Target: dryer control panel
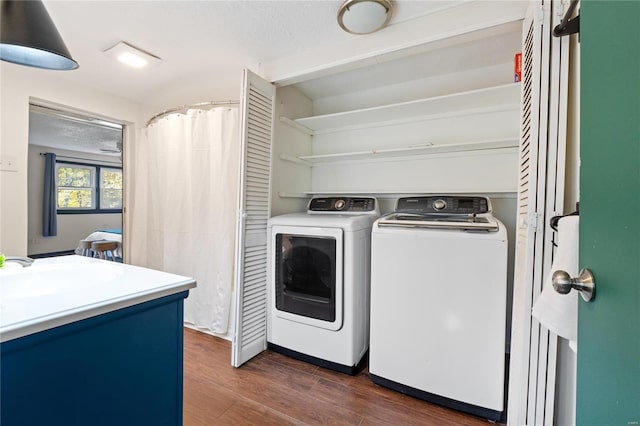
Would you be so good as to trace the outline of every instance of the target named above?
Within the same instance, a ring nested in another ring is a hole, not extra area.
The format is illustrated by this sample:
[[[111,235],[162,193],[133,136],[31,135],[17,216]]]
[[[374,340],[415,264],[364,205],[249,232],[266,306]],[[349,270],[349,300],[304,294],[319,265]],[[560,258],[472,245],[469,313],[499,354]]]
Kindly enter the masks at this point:
[[[488,198],[484,197],[468,196],[452,196],[441,195],[437,196],[423,196],[398,198],[396,205],[396,212],[427,213],[445,213],[450,215],[455,214],[467,215],[478,214],[485,214],[491,212],[491,208]]]
[[[354,214],[373,213],[377,213],[377,203],[375,198],[371,197],[318,197],[310,200],[308,207],[308,213],[350,213]]]

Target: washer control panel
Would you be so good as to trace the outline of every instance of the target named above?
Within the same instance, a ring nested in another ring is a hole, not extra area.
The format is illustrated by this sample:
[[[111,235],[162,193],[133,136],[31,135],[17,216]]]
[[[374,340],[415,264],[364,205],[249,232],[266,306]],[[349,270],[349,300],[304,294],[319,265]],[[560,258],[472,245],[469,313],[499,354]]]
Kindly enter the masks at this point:
[[[308,213],[318,213],[322,212],[331,213],[360,213],[377,212],[377,206],[376,199],[371,197],[318,197],[310,200],[308,207]]]
[[[465,196],[458,196],[440,195],[438,196],[426,196],[408,197],[398,198],[396,205],[396,212],[429,213],[463,214],[464,215],[489,213],[491,209],[489,201],[487,197]]]

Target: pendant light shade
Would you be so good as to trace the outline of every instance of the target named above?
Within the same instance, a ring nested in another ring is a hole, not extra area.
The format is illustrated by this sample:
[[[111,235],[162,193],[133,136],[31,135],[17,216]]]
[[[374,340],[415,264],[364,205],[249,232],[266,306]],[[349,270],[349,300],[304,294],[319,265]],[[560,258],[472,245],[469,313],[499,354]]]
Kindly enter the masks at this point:
[[[78,63],[71,56],[63,40],[48,13],[42,1],[38,0],[23,1],[7,0],[2,0],[0,14],[1,18],[0,35],[0,59],[8,62],[45,69],[60,70],[70,70],[78,68]]]

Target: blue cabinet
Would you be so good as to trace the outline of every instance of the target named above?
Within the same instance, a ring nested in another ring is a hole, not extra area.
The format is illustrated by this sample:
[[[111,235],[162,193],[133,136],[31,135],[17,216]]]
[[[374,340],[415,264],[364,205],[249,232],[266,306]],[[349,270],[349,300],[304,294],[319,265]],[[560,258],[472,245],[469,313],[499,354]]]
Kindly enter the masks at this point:
[[[0,422],[3,426],[24,425],[182,425],[183,347],[183,303],[189,291],[178,293],[5,342],[0,345]]]

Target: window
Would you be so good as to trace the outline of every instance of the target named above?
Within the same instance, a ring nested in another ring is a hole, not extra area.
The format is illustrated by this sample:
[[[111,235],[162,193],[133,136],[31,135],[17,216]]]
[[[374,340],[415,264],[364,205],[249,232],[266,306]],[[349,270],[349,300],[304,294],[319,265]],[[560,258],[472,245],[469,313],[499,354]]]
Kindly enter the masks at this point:
[[[58,163],[56,166],[57,172],[57,203],[58,209],[95,209],[95,167],[84,166]]]
[[[56,166],[57,186],[57,205],[58,213],[99,213],[122,212],[122,169],[118,168],[108,167],[78,163],[58,162]]]
[[[104,168],[100,168],[100,205],[102,209],[122,209],[122,195],[123,191],[122,178],[122,169]]]

